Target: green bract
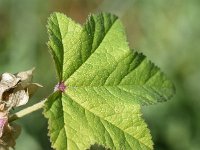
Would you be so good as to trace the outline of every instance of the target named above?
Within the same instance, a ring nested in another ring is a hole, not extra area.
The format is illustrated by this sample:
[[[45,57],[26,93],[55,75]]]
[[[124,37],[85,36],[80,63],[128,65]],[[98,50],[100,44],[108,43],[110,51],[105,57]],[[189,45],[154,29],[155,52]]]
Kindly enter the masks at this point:
[[[127,42],[124,29],[119,19],[114,15],[103,13],[95,15],[91,15],[85,24],[81,26],[62,14],[58,13],[53,13],[49,19],[48,23],[49,43],[50,51],[54,59],[59,80],[59,82],[63,82],[67,87],[65,91],[57,91],[50,96],[45,104],[45,115],[49,120],[49,133],[52,143],[52,147],[58,150],[82,150],[87,149],[92,145],[96,143],[110,149],[123,150],[141,149],[146,150],[153,149],[151,136],[146,124],[141,117],[140,105],[148,104],[152,104],[169,99],[174,94],[174,89],[172,84],[154,64],[147,60],[145,56],[130,49]]]

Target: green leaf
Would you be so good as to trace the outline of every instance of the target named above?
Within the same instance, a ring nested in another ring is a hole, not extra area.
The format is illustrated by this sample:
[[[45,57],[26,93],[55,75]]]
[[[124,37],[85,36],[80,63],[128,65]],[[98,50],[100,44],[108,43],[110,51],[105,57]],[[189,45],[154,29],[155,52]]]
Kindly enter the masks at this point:
[[[156,103],[160,101],[167,101],[174,93],[174,86],[154,64],[147,60],[145,56],[130,49],[127,42],[124,29],[119,19],[114,15],[103,13],[96,15],[91,15],[87,21],[82,27],[64,15],[59,13],[53,13],[49,19],[48,23],[49,43],[50,51],[54,59],[57,71],[59,82],[63,82],[67,87],[65,91],[57,91],[50,96],[45,104],[45,115],[49,120],[49,133],[53,148],[60,150],[66,149],[73,150],[82,150],[90,148],[91,145],[98,144],[111,149],[123,149],[127,150],[136,149],[146,150],[153,149],[151,136],[146,124],[141,117],[140,105]]]

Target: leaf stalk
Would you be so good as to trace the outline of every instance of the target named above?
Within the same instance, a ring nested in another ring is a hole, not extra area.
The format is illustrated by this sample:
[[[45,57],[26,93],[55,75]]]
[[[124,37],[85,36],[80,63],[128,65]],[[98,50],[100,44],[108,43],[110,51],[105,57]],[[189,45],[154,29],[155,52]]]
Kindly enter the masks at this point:
[[[14,113],[16,114],[11,114],[9,117],[8,121],[9,123],[21,118],[27,115],[40,109],[43,108],[45,101],[46,103],[46,98],[45,100],[43,100],[31,106],[19,111],[20,112]]]

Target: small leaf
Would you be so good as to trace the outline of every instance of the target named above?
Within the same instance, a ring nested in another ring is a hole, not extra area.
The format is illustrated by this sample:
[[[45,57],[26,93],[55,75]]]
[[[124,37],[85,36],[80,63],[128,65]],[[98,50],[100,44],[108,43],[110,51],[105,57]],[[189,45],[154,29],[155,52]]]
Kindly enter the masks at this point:
[[[33,69],[26,71],[17,73],[16,76],[16,77],[21,78],[19,79],[23,82],[30,82],[28,83],[32,82],[33,74],[33,70],[34,72],[35,68],[31,68]]]
[[[8,91],[10,89],[15,87],[20,80],[20,78],[16,78],[13,74],[7,73],[3,73],[0,77],[0,102],[3,98],[3,96],[4,92]]]
[[[39,84],[35,83],[30,83],[32,82],[33,72],[34,69],[31,69],[31,70],[20,72],[14,75],[9,73],[3,73],[0,77],[0,112],[3,111],[7,112],[13,107],[22,106],[20,105],[25,105],[28,101],[30,97],[31,96],[35,93],[38,87],[43,87]]]
[[[45,104],[45,115],[49,120],[49,133],[52,143],[52,147],[58,150],[68,149],[79,150],[87,149],[92,145],[96,144],[101,145],[108,149],[124,149],[128,150],[135,149],[140,150],[148,149],[153,149],[153,145],[150,133],[145,123],[141,117],[141,105],[153,104],[159,102],[168,100],[174,93],[174,86],[154,64],[147,60],[145,56],[130,49],[127,42],[123,26],[118,18],[113,15],[104,13],[96,15],[91,15],[87,21],[82,27],[71,20],[64,15],[59,13],[53,13],[49,19],[48,24],[49,41],[48,44],[56,66],[59,82],[54,93],[50,96]]]
[[[18,90],[20,91],[16,91],[16,92],[11,94],[9,98],[9,102],[11,102],[13,106],[17,106],[16,107],[24,105],[28,102],[29,98],[29,97],[28,93],[24,90]]]

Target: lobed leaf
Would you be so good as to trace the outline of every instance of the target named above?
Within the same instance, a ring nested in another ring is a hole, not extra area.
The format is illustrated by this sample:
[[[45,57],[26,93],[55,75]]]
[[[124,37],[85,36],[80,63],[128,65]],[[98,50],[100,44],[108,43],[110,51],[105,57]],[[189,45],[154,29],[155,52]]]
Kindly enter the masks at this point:
[[[59,80],[59,82],[63,82],[67,87],[64,92],[58,91],[51,95],[45,105],[45,115],[49,120],[49,133],[53,148],[60,150],[67,149],[77,150],[88,149],[92,145],[96,143],[111,149],[148,149],[153,149],[151,136],[146,124],[141,117],[140,105],[148,104],[152,104],[169,99],[174,93],[174,89],[173,85],[158,68],[154,64],[147,60],[145,56],[130,49],[127,42],[124,29],[119,19],[114,15],[103,13],[96,15],[91,15],[87,21],[82,27],[71,20],[64,15],[59,13],[53,13],[48,22],[49,43],[50,51],[54,59]]]

